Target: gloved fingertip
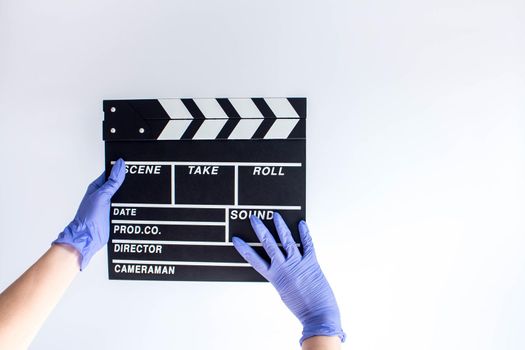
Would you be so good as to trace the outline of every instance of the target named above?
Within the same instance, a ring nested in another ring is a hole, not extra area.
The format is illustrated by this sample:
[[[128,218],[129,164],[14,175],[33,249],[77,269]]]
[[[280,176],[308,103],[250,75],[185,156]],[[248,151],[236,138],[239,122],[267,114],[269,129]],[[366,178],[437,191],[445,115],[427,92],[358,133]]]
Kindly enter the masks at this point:
[[[261,224],[262,222],[260,218],[255,215],[250,215],[250,220],[252,224]]]
[[[234,247],[237,251],[243,258],[247,259],[247,254],[246,243],[241,239],[237,237],[233,237],[232,240]]]
[[[275,212],[274,215],[274,223],[276,227],[277,228],[281,228],[286,226],[286,224],[283,217],[277,212]]]
[[[242,239],[238,237],[233,237],[232,240],[232,242],[234,246],[242,256],[243,255],[246,250],[246,242]]]
[[[115,166],[116,164],[119,172],[120,172],[125,165],[125,161],[121,158],[120,158],[116,160]]]
[[[119,158],[114,164],[111,170],[110,177],[111,180],[118,182],[122,182],[125,176],[125,163],[123,159]]]
[[[119,158],[117,161],[120,163],[122,168],[125,168],[125,160],[123,158]]]

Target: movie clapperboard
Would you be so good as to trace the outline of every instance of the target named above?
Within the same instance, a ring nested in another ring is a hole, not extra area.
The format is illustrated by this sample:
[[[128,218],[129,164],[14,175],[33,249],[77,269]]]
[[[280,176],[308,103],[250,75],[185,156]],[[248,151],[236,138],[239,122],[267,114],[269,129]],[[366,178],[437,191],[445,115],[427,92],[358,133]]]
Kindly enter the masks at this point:
[[[104,115],[103,136],[105,143],[106,174],[110,173],[112,165],[119,157],[126,161],[126,180],[112,199],[110,219],[110,236],[108,244],[109,279],[134,280],[232,281],[265,281],[236,251],[231,240],[233,236],[241,237],[263,256],[268,258],[251,227],[249,218],[252,214],[258,216],[269,228],[279,242],[272,219],[274,212],[279,212],[288,224],[296,241],[300,247],[297,223],[305,217],[306,98],[175,98],[171,99],[105,100],[103,104]]]

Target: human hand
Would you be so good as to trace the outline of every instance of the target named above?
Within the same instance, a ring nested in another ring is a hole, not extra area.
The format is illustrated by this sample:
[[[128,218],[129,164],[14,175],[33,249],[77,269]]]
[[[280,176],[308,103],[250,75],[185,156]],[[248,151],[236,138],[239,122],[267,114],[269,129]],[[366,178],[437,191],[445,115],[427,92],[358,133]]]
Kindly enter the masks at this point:
[[[302,256],[283,218],[278,213],[274,213],[274,222],[279,238],[286,253],[286,257],[280,250],[274,238],[261,220],[254,216],[250,217],[251,225],[271,260],[270,265],[250,246],[240,238],[233,236],[233,244],[244,259],[248,262],[275,287],[282,300],[303,325],[303,335],[300,340],[301,345],[305,339],[315,336],[338,336],[344,343],[345,335],[341,327],[339,310],[333,293],[317,261],[312,241],[306,223],[302,220],[298,226],[304,252]]]
[[[109,178],[105,182],[105,172],[90,184],[73,220],[64,230],[52,244],[66,244],[76,249],[80,255],[80,270],[85,269],[92,256],[106,244],[109,238],[109,226],[110,202],[111,198],[124,181],[125,175],[125,165],[124,160],[120,159],[115,162],[112,168]]]

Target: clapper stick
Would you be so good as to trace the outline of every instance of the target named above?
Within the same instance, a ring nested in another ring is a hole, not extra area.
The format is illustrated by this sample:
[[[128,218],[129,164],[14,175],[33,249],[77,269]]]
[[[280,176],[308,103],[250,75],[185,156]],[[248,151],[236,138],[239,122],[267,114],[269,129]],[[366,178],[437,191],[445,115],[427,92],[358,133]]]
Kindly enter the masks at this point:
[[[241,237],[263,255],[263,250],[249,224],[249,215],[255,215],[271,227],[272,214],[278,210],[293,229],[305,217],[306,121],[306,98],[219,98],[209,99],[104,100],[103,136],[105,141],[106,169],[119,157],[126,160],[126,181],[112,199],[110,237],[108,245],[108,267],[110,279],[147,280],[220,281],[265,281],[262,277],[246,263],[234,248],[231,239],[234,235]],[[298,234],[296,230],[291,232],[298,243]]]

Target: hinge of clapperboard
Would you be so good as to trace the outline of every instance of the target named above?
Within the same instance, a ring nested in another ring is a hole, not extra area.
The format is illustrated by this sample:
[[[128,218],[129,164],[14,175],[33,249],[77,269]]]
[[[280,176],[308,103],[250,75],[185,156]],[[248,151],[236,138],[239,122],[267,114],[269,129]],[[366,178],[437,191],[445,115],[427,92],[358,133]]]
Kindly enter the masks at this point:
[[[105,100],[103,103],[104,118],[103,125],[103,138],[105,141],[144,140],[155,138],[158,133],[164,128],[168,120],[161,118],[157,119],[156,115],[163,115],[164,111],[159,110],[157,114],[148,100],[135,100],[133,105],[124,100]],[[142,104],[147,108],[140,108]],[[144,110],[147,110],[146,115],[144,114]]]

